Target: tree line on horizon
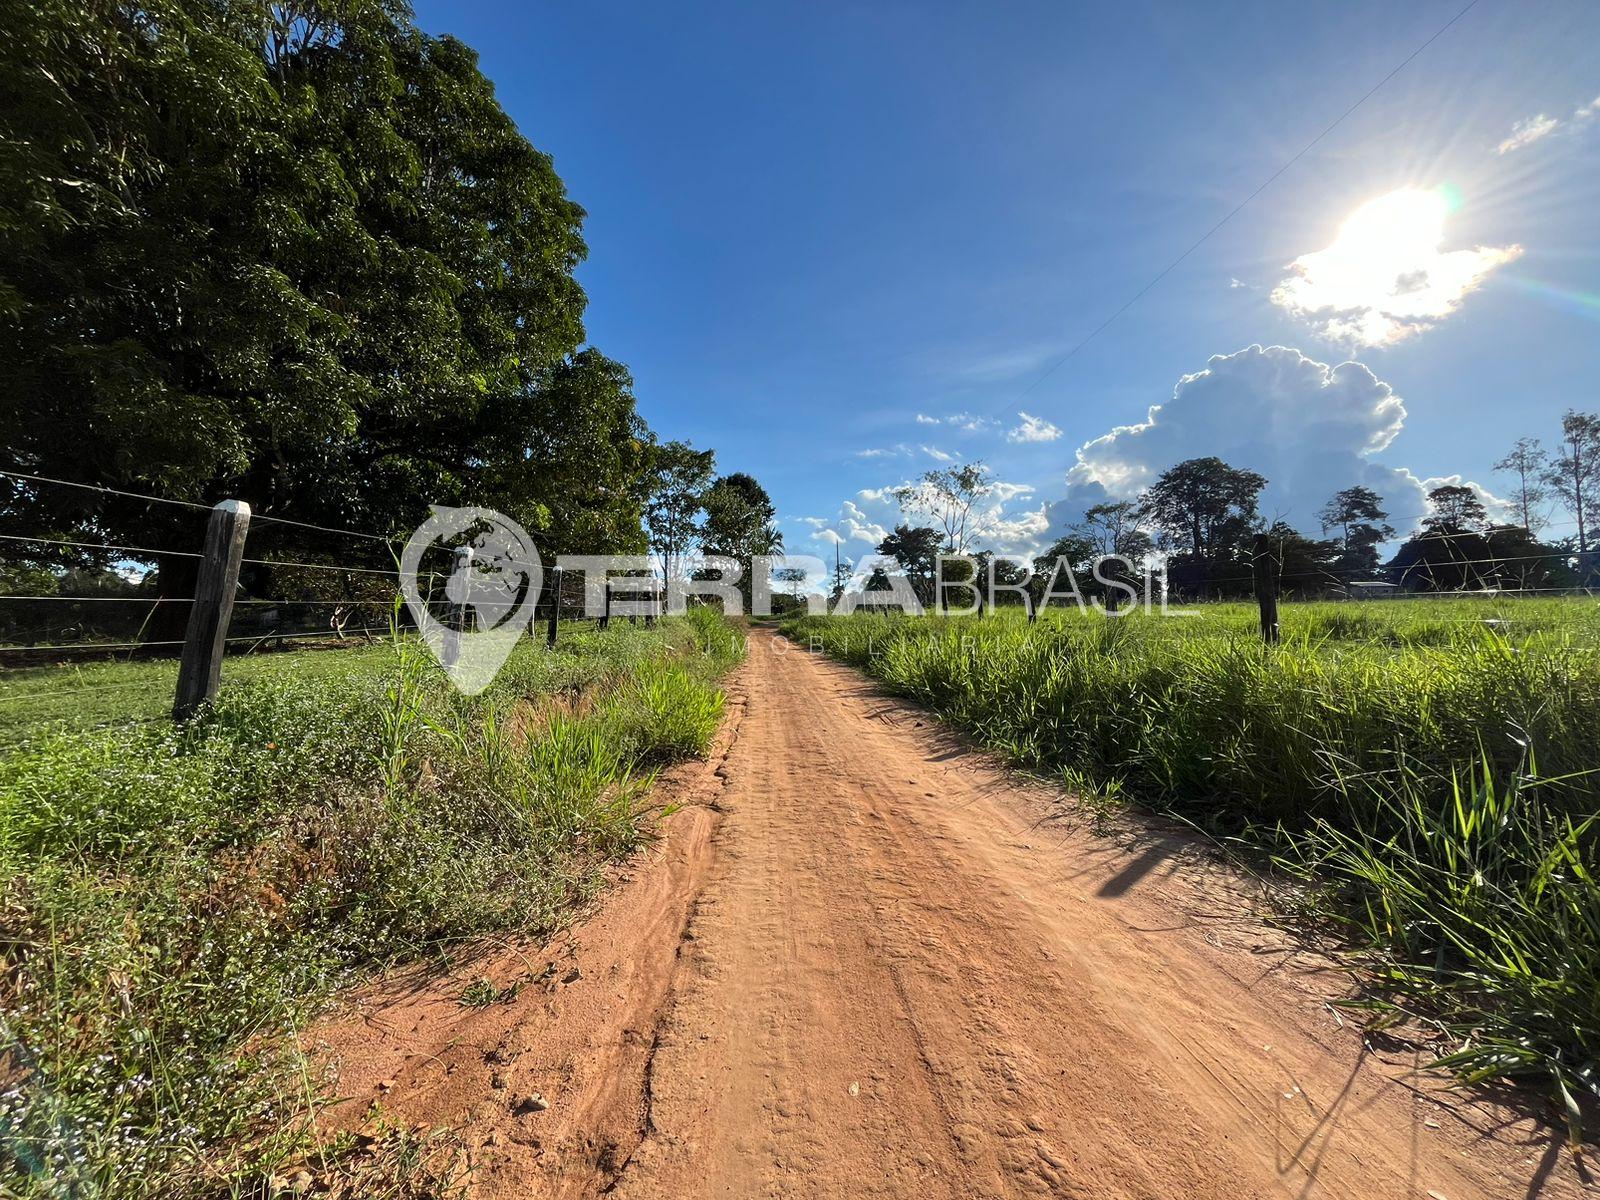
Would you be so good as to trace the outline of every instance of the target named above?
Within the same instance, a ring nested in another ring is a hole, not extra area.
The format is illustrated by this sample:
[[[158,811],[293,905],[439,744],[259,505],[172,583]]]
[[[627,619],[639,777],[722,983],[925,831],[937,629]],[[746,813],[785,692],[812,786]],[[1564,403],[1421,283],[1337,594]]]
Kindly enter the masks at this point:
[[[771,499],[747,473],[715,476],[713,452],[659,440],[638,413],[628,368],[585,340],[585,295],[573,272],[586,255],[582,217],[550,160],[516,129],[468,45],[422,32],[397,0],[150,0],[0,0],[8,35],[0,44],[0,360],[0,536],[0,591],[192,596],[204,513],[138,498],[150,494],[201,505],[243,498],[261,518],[251,527],[250,557],[393,568],[384,542],[335,536],[307,526],[404,536],[436,505],[492,507],[522,524],[543,553],[678,553],[689,545],[747,553],[771,533]],[[337,581],[251,563],[241,579],[256,595],[340,591]],[[93,546],[141,547],[156,567],[137,588],[117,568],[128,556]],[[145,636],[181,636],[184,614],[162,605]],[[34,619],[13,606],[0,619],[0,636]],[[28,481],[27,474],[117,490],[91,491]]]
[[[1064,562],[1085,595],[1104,595],[1108,588],[1093,577],[1095,562],[1112,555],[1138,565],[1154,558],[1164,563],[1167,588],[1177,598],[1238,598],[1252,594],[1255,537],[1267,534],[1285,592],[1307,595],[1347,594],[1362,584],[1379,584],[1410,592],[1486,590],[1557,590],[1591,583],[1597,573],[1590,533],[1600,522],[1600,416],[1569,410],[1562,419],[1560,448],[1549,453],[1536,438],[1521,438],[1494,467],[1516,480],[1511,504],[1518,521],[1492,521],[1477,490],[1451,483],[1427,493],[1428,514],[1385,562],[1380,550],[1398,535],[1377,491],[1358,483],[1335,492],[1317,512],[1320,536],[1310,536],[1282,520],[1267,522],[1258,509],[1267,477],[1211,456],[1186,460],[1163,470],[1138,498],[1093,504],[1031,564],[1035,600],[1050,586],[1066,587],[1052,578]],[[876,545],[876,553],[895,557],[922,604],[932,604],[939,555],[972,555],[983,578],[992,570],[996,584],[1016,586],[1030,579],[1023,564],[979,547],[988,532],[983,517],[995,484],[985,463],[977,462],[932,471],[892,492],[906,517]],[[1573,514],[1576,532],[1559,540],[1540,537],[1549,524],[1551,504]],[[1105,565],[1100,574],[1138,584],[1127,572]],[[841,563],[833,591],[844,589],[851,565]],[[1015,592],[996,592],[996,603],[1021,602]]]

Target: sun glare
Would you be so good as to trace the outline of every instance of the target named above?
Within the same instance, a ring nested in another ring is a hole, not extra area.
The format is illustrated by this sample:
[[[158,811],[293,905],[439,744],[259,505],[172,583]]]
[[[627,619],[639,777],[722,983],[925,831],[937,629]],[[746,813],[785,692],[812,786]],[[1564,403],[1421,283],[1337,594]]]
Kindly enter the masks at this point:
[[[1490,271],[1522,253],[1518,245],[1443,251],[1446,220],[1459,205],[1459,193],[1446,187],[1434,190],[1403,188],[1366,202],[1346,219],[1330,246],[1294,260],[1290,275],[1271,293],[1273,302],[1309,321],[1332,339],[1368,346],[1388,344],[1417,333],[1456,310],[1467,293],[1475,289]]]

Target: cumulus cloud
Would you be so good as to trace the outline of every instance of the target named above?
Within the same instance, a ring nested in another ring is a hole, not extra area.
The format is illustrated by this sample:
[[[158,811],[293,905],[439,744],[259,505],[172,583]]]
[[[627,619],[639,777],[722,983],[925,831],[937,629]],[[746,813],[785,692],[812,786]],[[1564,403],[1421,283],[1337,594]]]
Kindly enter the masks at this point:
[[[863,508],[862,504],[875,507],[881,505],[883,492],[875,490],[858,493],[855,501],[847,500],[841,505],[837,518],[803,517],[798,520],[813,529],[812,540],[830,545],[857,542],[866,543],[869,547],[876,546],[887,535],[887,529],[878,519]]]
[[[1006,437],[1008,441],[1015,443],[1033,443],[1054,441],[1062,435],[1061,429],[1047,420],[1019,410],[1020,424],[1007,432]]]
[[[1009,482],[997,481],[992,485],[995,498],[1002,502],[1007,502],[1020,496],[1031,495],[1036,490],[1033,486]]]
[[[945,463],[954,462],[957,456],[934,446],[924,444],[920,448],[923,453],[935,461]]]
[[[1424,331],[1456,311],[1492,270],[1522,254],[1520,245],[1441,251],[1450,201],[1437,192],[1403,188],[1362,205],[1344,223],[1333,242],[1325,249],[1301,256],[1289,265],[1291,274],[1272,291],[1271,300],[1335,342],[1360,346],[1383,346]]]
[[[941,419],[936,417],[931,416],[918,412],[915,417],[916,423],[926,425],[937,425],[941,424]]]
[[[1214,455],[1234,466],[1255,470],[1270,480],[1261,499],[1261,512],[1269,521],[1280,517],[1306,532],[1317,532],[1316,512],[1335,491],[1360,483],[1380,493],[1397,529],[1407,533],[1426,511],[1425,492],[1438,484],[1375,458],[1389,448],[1403,427],[1406,411],[1402,399],[1367,367],[1354,361],[1331,365],[1313,360],[1294,348],[1252,346],[1236,353],[1212,357],[1203,370],[1180,378],[1170,401],[1150,408],[1144,422],[1120,426],[1080,447],[1068,476],[1066,498],[1049,506],[1050,528],[1056,532],[1078,519],[1087,506],[1104,501],[1135,498],[1164,469],[1184,459]],[[1475,484],[1470,484],[1495,505],[1501,503]]]
[[[1543,138],[1555,130],[1561,124],[1558,119],[1541,112],[1514,125],[1511,134],[1497,145],[1497,154],[1504,155],[1525,147]]]
[[[1043,552],[1051,519],[1044,503],[1025,505],[1036,489],[1031,485],[994,479],[990,495],[975,508],[969,519],[969,526],[980,531],[974,547],[1020,557],[1030,557]],[[842,504],[837,518],[803,517],[799,523],[810,527],[812,540],[826,547],[837,544],[848,553],[853,543],[857,554],[876,546],[895,525],[907,520],[893,494],[895,488],[911,481],[896,485],[863,489]],[[1025,502],[1023,507],[1015,507],[1013,502]]]

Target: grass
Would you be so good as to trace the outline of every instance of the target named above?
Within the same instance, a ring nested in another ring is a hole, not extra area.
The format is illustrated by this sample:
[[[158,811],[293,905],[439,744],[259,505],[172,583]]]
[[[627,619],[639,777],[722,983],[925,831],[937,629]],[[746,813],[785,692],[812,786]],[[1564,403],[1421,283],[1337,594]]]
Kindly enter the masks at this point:
[[[308,1129],[326,1083],[300,1055],[294,1032],[340,987],[371,971],[492,931],[549,931],[595,891],[602,867],[650,835],[652,774],[665,761],[706,752],[722,706],[716,680],[740,655],[717,617],[701,610],[652,630],[619,624],[606,631],[572,627],[552,654],[527,641],[484,695],[461,697],[415,643],[404,640],[366,650],[277,655],[232,665],[216,706],[186,727],[150,717],[170,703],[165,664],[98,664],[68,686],[129,686],[95,694],[93,719],[120,723],[85,732],[81,713],[22,703],[34,720],[7,717],[15,742],[0,759],[0,927],[8,970],[1,981],[0,1194],[25,1196],[188,1197],[271,1194],[271,1180],[309,1154]],[[377,1195],[445,1195],[461,1164],[445,1147],[396,1135],[352,1149],[351,1167]],[[63,675],[35,669],[5,680],[6,695],[60,691]]]
[[[1473,1080],[1515,1076],[1541,1079],[1574,1121],[1577,1095],[1600,1096],[1600,883],[1595,879],[1596,814],[1600,806],[1600,606],[1588,600],[1452,599],[1283,605],[1283,644],[1264,648],[1251,605],[1208,605],[1194,617],[1053,613],[1033,626],[1005,611],[983,619],[913,619],[892,615],[800,619],[785,626],[790,636],[856,664],[1028,768],[1059,773],[1074,785],[1156,807],[1267,852],[1306,879],[1306,913],[1340,925],[1374,989],[1365,1003],[1390,1021],[1406,1015],[1433,1023],[1443,1039],[1442,1064]]]

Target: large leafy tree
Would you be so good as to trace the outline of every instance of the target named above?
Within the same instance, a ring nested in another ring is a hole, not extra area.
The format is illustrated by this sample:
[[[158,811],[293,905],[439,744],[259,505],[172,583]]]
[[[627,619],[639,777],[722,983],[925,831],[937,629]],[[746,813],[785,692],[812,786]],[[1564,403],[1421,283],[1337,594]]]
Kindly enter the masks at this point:
[[[925,518],[940,530],[943,536],[943,552],[950,554],[966,554],[971,546],[986,532],[995,514],[986,502],[995,490],[990,471],[980,460],[968,464],[927,471],[918,481],[892,489],[891,493],[905,514]]]
[[[584,297],[571,272],[582,257],[581,216],[551,165],[504,113],[469,47],[419,32],[397,2],[156,0],[135,6],[110,0],[2,0],[9,35],[0,45],[0,359],[1,470],[90,482],[206,503],[236,495],[263,514],[323,525],[399,531],[417,522],[429,502],[490,504],[519,514],[544,535],[594,538],[583,549],[637,548],[647,434],[634,414],[625,370],[581,345]],[[53,531],[178,551],[194,548],[199,513],[115,495],[62,489],[0,479],[0,523],[23,532]],[[343,557],[384,554],[380,544],[336,542],[298,526],[257,524],[253,547]],[[162,591],[183,595],[192,559],[162,560]]]
[[[1184,460],[1160,474],[1143,495],[1140,515],[1165,533],[1181,551],[1169,564],[1169,577],[1181,586],[1204,588],[1219,577],[1222,566],[1242,559],[1245,540],[1259,524],[1258,497],[1267,480],[1256,472],[1231,466],[1215,456]]]
[[[698,545],[703,529],[701,520],[706,494],[713,480],[715,465],[714,451],[701,451],[684,441],[671,441],[654,447],[650,460],[646,517],[650,548],[660,558],[664,578],[682,578],[685,573],[684,559]]]
[[[486,431],[485,442],[495,469],[485,471],[481,483],[485,504],[503,497],[506,510],[526,527],[543,553],[643,553],[647,547],[642,523],[656,447],[652,436],[636,412],[630,374],[624,366],[590,347],[553,365],[523,397],[517,413],[498,431]]]
[[[1535,535],[1548,522],[1548,518],[1539,508],[1546,500],[1549,491],[1540,481],[1550,465],[1549,456],[1537,438],[1522,437],[1517,440],[1507,454],[1494,464],[1494,470],[1514,475],[1517,480],[1517,505],[1524,529]]]
[[[1600,416],[1569,409],[1563,416],[1560,449],[1547,466],[1543,478],[1559,500],[1575,517],[1577,532],[1577,548],[1583,573],[1588,571],[1589,532],[1596,509],[1594,492],[1597,474],[1600,470]]]
[[[1372,574],[1379,567],[1378,546],[1395,535],[1395,529],[1388,523],[1381,497],[1372,489],[1358,485],[1337,491],[1317,514],[1324,534],[1338,530],[1338,556],[1329,566],[1346,578]]]
[[[941,532],[933,527],[899,523],[875,547],[878,554],[890,556],[897,561],[919,601],[926,606],[934,602],[933,593],[937,562],[943,543]]]
[[[752,559],[757,556],[779,554],[783,546],[783,536],[774,523],[776,509],[769,495],[754,477],[741,471],[717,478],[706,491],[702,501],[705,512],[702,546],[705,553],[735,559],[743,567],[739,585],[748,605],[753,587]]]
[[[1481,528],[1485,524],[1486,510],[1477,493],[1470,487],[1458,485],[1445,485],[1429,491],[1427,498],[1431,513],[1422,523],[1424,528],[1444,536],[1456,535]]]
[[[1072,527],[1073,532],[1090,540],[1100,555],[1117,555],[1135,564],[1140,563],[1153,549],[1153,541],[1147,531],[1141,527],[1140,505],[1133,501],[1101,502],[1086,509],[1081,520]]]

